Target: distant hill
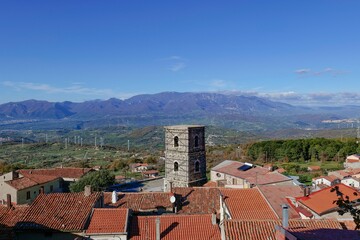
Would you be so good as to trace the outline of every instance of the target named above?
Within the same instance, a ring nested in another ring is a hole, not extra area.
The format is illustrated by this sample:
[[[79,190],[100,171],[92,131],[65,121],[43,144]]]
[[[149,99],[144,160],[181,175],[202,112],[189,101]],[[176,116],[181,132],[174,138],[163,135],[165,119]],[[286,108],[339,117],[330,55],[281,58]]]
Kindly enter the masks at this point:
[[[241,96],[212,93],[192,93],[162,92],[164,93],[138,95],[125,100],[113,98],[104,101],[100,100],[88,101],[80,103],[68,102],[53,102],[30,100],[19,102],[11,102],[0,105],[0,120],[4,121],[33,120],[30,124],[42,124],[46,121],[60,120],[65,121],[76,121],[77,127],[86,124],[93,126],[104,124],[113,124],[118,123],[136,126],[176,124],[185,123],[198,123],[232,128],[258,130],[264,129],[295,128],[315,128],[320,126],[323,120],[359,117],[360,106],[328,107],[308,107],[294,106],[287,104],[253,96]]]

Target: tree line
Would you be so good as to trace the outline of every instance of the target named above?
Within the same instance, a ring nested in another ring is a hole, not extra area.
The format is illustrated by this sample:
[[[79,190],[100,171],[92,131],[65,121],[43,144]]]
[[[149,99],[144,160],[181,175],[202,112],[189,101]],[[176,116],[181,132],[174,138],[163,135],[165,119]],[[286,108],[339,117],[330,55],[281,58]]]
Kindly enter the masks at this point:
[[[246,155],[253,161],[270,162],[280,161],[281,162],[293,162],[316,161],[345,161],[346,156],[357,153],[360,153],[360,146],[356,139],[347,139],[343,140],[337,139],[313,138],[315,139],[278,140],[270,140],[247,144],[243,149]]]

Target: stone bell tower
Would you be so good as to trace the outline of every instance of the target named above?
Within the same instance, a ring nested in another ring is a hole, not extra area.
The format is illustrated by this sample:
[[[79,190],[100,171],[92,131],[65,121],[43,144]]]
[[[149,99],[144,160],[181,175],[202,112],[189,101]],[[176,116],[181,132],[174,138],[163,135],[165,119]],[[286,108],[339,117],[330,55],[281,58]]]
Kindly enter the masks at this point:
[[[169,126],[165,127],[165,188],[164,186],[165,191],[170,191],[170,184],[174,187],[183,187],[200,186],[206,183],[206,164],[205,141],[205,127],[198,125],[179,125],[175,126]]]

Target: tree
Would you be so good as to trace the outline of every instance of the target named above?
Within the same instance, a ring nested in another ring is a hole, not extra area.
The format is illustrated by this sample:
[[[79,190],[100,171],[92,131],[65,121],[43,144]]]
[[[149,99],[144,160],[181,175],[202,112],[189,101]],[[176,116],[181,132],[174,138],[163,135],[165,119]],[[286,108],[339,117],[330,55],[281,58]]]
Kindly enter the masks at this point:
[[[341,216],[342,215],[346,213],[350,213],[354,220],[355,226],[356,224],[355,230],[356,230],[360,229],[360,209],[356,208],[356,206],[360,203],[360,199],[359,199],[355,201],[350,201],[350,197],[345,195],[340,191],[338,186],[336,186],[331,189],[331,193],[335,191],[337,196],[338,196],[338,199],[333,201],[339,208],[338,212]],[[354,196],[358,196],[358,192],[353,192]]]
[[[70,187],[70,191],[73,192],[79,192],[83,191],[85,186],[87,185],[91,185],[93,190],[95,191],[99,191],[103,190],[107,187],[114,184],[115,180],[113,175],[107,170],[101,170],[99,171],[91,172],[87,174],[81,178],[76,182],[71,184]]]

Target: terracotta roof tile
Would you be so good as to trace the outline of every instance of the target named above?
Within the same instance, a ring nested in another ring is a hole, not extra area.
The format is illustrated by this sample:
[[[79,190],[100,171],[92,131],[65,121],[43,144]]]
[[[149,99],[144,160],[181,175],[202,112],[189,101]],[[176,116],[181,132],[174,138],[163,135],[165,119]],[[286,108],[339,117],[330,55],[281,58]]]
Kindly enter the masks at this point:
[[[308,170],[309,169],[312,171],[316,171],[321,170],[321,167],[319,166],[308,166]]]
[[[69,178],[78,179],[88,172],[93,171],[93,169],[91,168],[76,168],[67,167],[63,168],[59,168],[39,169],[25,169],[19,170],[19,173],[23,175],[35,174],[42,175],[55,176],[63,178]]]
[[[331,239],[335,240],[346,239],[358,239],[360,232],[354,231],[343,230],[342,225],[337,220],[327,219],[323,219],[321,220],[289,220],[289,226],[288,231],[300,239],[315,240],[315,239],[320,240],[321,239],[325,240]],[[275,240],[275,226],[281,225],[281,220],[225,220],[224,224],[226,239],[231,240],[235,240],[239,239],[246,240],[261,240],[266,239]]]
[[[202,186],[204,187],[217,187],[217,185],[218,185],[216,181],[209,181]]]
[[[178,206],[178,213],[195,214],[206,214],[218,212],[219,208],[220,191],[216,188],[207,188],[196,187],[192,188],[174,188],[174,193]],[[143,192],[139,193],[118,193],[118,201],[114,204],[111,203],[111,197],[112,193],[104,193],[104,203],[111,207],[129,208],[136,212],[153,211],[157,210],[159,207],[171,210],[172,206],[170,200],[171,193],[157,192]],[[205,202],[204,199],[208,199]]]
[[[332,187],[330,187],[311,193],[309,196],[305,197],[301,197],[297,198],[298,202],[299,202],[319,215],[320,215],[333,211],[337,209],[337,205],[333,202],[338,199],[338,198],[335,191],[331,192]],[[350,187],[343,184],[336,184],[338,185],[334,185],[339,187],[339,191],[343,193],[345,195],[349,196],[351,202],[355,200],[360,199],[360,196],[354,196],[353,193],[356,192],[360,193],[355,189]]]
[[[142,172],[142,174],[157,174],[160,172],[157,170],[149,170]]]
[[[51,176],[32,174],[28,174],[30,175],[26,175],[23,177],[12,180],[7,181],[4,183],[6,183],[18,190],[24,189],[38,185],[40,185],[57,179],[59,178],[55,176]]]
[[[269,185],[265,186],[257,186],[260,191],[264,196],[264,197],[275,211],[278,217],[281,218],[282,216],[282,209],[281,205],[284,204],[288,204],[287,198],[293,198],[298,197],[303,195],[303,191],[301,187],[297,186],[288,186],[284,185],[280,186]],[[293,208],[289,208],[289,219],[301,218],[300,217],[300,216]]]
[[[127,209],[120,209],[100,208],[95,208],[92,215],[87,231],[86,229],[86,234],[112,233],[126,233],[127,231],[128,214],[129,210]]]
[[[218,212],[220,208],[220,192],[218,188],[210,188],[196,187],[188,188],[184,187],[182,188],[178,187],[173,189],[177,200],[180,200],[181,208],[179,209],[179,213],[196,214],[208,214]]]
[[[223,195],[224,201],[229,209],[232,219],[278,219],[274,211],[266,201],[257,188],[243,189],[225,189],[225,188],[220,190]]]
[[[159,216],[160,222],[160,234],[162,240],[202,240],[221,239],[220,232],[219,228],[217,224],[213,225],[211,221],[211,217],[210,213],[205,215],[163,215]],[[135,240],[156,240],[156,227],[155,220],[157,216],[136,216],[138,217],[133,217],[131,226],[130,235],[130,239]]]
[[[6,206],[0,205],[0,226],[7,227],[13,227],[17,224],[29,207],[29,205],[17,205],[13,207],[9,208]]]
[[[128,208],[136,212],[149,211],[155,210],[159,207],[168,208],[172,208],[171,202],[169,201],[170,197],[169,193],[159,192],[153,192],[131,193],[118,193],[118,201],[113,205],[111,202],[112,193],[106,192],[104,194],[104,204],[113,207],[124,208]]]
[[[276,172],[271,172],[266,168],[258,166],[256,166],[245,171],[242,171],[237,168],[239,168],[245,165],[244,163],[240,162],[227,160],[225,163],[221,163],[217,166],[211,169],[214,171],[230,175],[238,178],[245,179],[252,184],[267,184],[286,181],[291,181],[291,179],[275,171]]]
[[[0,239],[2,240],[9,239],[16,239],[15,233],[13,227],[19,222],[23,215],[26,211],[28,207],[28,205],[17,205],[14,207],[8,208],[5,206],[0,205]]]
[[[102,193],[93,193],[89,196],[85,196],[83,192],[78,193],[62,193],[40,194],[30,206],[24,215],[17,227],[21,229],[45,229],[47,228],[64,231],[76,231],[83,230],[86,222],[91,213],[92,209],[100,199]]]

